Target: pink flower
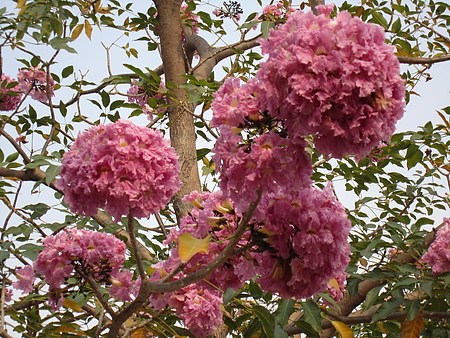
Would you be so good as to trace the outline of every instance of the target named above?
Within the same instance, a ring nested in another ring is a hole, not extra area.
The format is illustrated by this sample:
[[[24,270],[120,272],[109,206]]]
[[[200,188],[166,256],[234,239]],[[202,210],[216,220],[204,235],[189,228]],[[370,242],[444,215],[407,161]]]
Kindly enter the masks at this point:
[[[366,23],[344,11],[339,13],[334,20],[328,17],[334,5],[317,7],[320,15],[298,11],[290,15],[286,23],[271,31],[267,40],[260,40],[263,53],[268,54],[268,60],[262,64],[257,76],[262,83],[267,82],[272,84],[271,90],[265,92],[266,107],[271,115],[283,121],[289,136],[297,139],[311,134],[315,136],[316,147],[323,154],[339,158],[345,155],[354,155],[360,158],[365,156],[382,140],[387,140],[394,131],[396,121],[404,114],[404,82],[399,75],[399,62],[393,52],[393,47],[386,44],[383,29],[377,25]]]
[[[54,96],[54,81],[51,75],[42,70],[39,66],[35,67],[31,67],[29,70],[25,69],[20,70],[18,74],[18,81],[23,92],[30,95],[34,99],[42,102],[46,102],[49,96]]]
[[[75,267],[77,267],[97,281],[101,283],[107,283],[111,275],[117,273],[122,266],[125,259],[126,247],[124,243],[116,238],[111,234],[103,233],[87,230],[81,230],[74,228],[62,231],[55,235],[46,237],[43,241],[45,248],[38,256],[34,264],[34,268],[36,272],[42,274],[52,290],[58,288],[72,275]]]
[[[12,284],[15,289],[23,290],[22,291],[23,294],[27,294],[31,292],[33,290],[33,286],[36,278],[35,279],[35,274],[33,268],[30,266],[26,266],[24,267],[16,270],[15,274],[18,279],[18,281]]]
[[[61,179],[55,183],[65,194],[65,200],[70,206],[72,211],[88,216],[93,215],[97,212],[97,208],[103,208],[118,220],[131,211],[134,217],[147,217],[152,213],[156,213],[166,205],[181,186],[178,158],[174,150],[160,132],[143,127],[139,127],[128,121],[120,120],[113,124],[95,126],[80,134],[70,150],[64,155],[61,170]]]
[[[436,276],[444,272],[450,271],[450,218],[444,218],[444,225],[437,231],[436,238],[430,246],[425,254],[422,256],[421,260],[427,263],[431,266],[433,274]]]
[[[20,86],[15,79],[11,79],[8,75],[3,74],[1,75],[0,92],[0,111],[11,111],[17,109],[21,101],[22,95],[20,90]]]
[[[261,211],[257,215],[265,224],[258,231],[265,236],[260,245],[262,250],[256,250],[252,255],[258,262],[258,272],[260,276],[257,280],[263,290],[278,294],[284,298],[306,298],[325,290],[329,281],[336,276],[343,274],[349,262],[350,246],[347,240],[351,225],[346,215],[344,207],[335,199],[331,185],[322,190],[314,188],[300,190],[296,193],[288,194],[281,193],[267,196],[260,206]]]
[[[132,296],[135,283],[132,278],[133,278],[133,273],[127,269],[122,271],[118,271],[111,275],[111,281],[112,284],[109,290],[109,293],[114,296],[114,297],[123,301],[131,301],[133,300]]]
[[[221,306],[222,302],[222,295],[220,291],[199,288],[194,284],[191,285],[177,291],[170,297],[169,304],[171,307],[175,308],[177,314],[184,322],[187,328],[193,333],[195,337],[205,337],[212,334],[213,331],[223,323]]]
[[[133,102],[139,105],[144,113],[147,114],[148,119],[151,121],[153,120],[153,114],[165,112],[166,108],[165,107],[159,108],[152,108],[148,103],[150,98],[157,101],[158,104],[163,106],[167,104],[167,100],[164,93],[165,89],[165,85],[163,81],[160,82],[159,88],[155,89],[151,88],[151,90],[147,85],[147,90],[142,86],[138,85],[134,80],[130,88],[127,92],[128,98],[128,102]]]
[[[185,200],[195,202],[196,206],[191,210],[190,214],[181,219],[179,229],[172,229],[165,243],[178,242],[178,238],[185,233],[189,233],[193,236],[199,239],[203,239],[209,234],[212,238],[209,244],[209,249],[208,253],[201,252],[192,257],[183,269],[184,272],[176,275],[177,278],[184,276],[187,273],[192,273],[211,262],[214,259],[223,251],[228,243],[228,239],[232,236],[236,229],[238,220],[242,217],[242,214],[236,213],[232,202],[223,196],[222,192],[219,191],[214,193],[209,193],[205,192],[201,194],[194,192],[185,197]],[[245,281],[256,275],[256,268],[254,262],[246,257],[242,254],[237,254],[230,258],[228,262],[217,269],[206,280],[220,289],[225,290],[229,287],[236,289],[241,288]],[[154,268],[161,269],[165,272],[169,272],[176,268],[181,262],[179,258],[177,248],[173,248],[169,259],[156,264]],[[248,239],[249,233],[246,233],[243,239],[238,245],[241,246],[248,244]]]
[[[307,142],[299,139],[297,145],[290,139],[286,139],[273,130],[266,132],[259,136],[255,136],[250,140],[244,139],[244,134],[231,132],[231,128],[221,127],[222,133],[215,145],[213,159],[220,174],[220,188],[236,203],[237,211],[245,212],[249,204],[257,199],[257,191],[268,193],[278,191],[282,186],[285,191],[296,190],[309,186],[312,169],[310,161],[305,150]]]

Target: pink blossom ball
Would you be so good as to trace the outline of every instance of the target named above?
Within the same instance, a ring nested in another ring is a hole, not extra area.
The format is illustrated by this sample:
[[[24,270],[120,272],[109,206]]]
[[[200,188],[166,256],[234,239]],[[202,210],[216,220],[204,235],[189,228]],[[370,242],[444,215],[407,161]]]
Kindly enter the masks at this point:
[[[364,22],[345,11],[341,12],[333,19],[328,17],[334,5],[317,7],[319,15],[298,11],[290,15],[286,23],[271,31],[268,39],[260,40],[263,53],[268,54],[268,60],[262,64],[257,76],[261,82],[269,82],[273,86],[265,94],[267,108],[272,115],[285,121],[287,132],[291,137],[299,138],[311,134],[315,135],[315,145],[322,154],[340,158],[346,155],[353,155],[363,157],[382,140],[387,140],[394,131],[396,121],[402,117],[404,110],[404,82],[400,76],[399,62],[393,52],[393,47],[385,43],[384,30],[379,26]]]
[[[244,133],[236,133],[226,126],[222,126],[222,133],[217,141],[213,150],[214,154],[213,159],[220,174],[220,186],[223,192],[236,203],[236,211],[245,212],[251,202],[256,201],[260,190],[263,194],[278,191],[281,187],[287,191],[301,189],[310,185],[312,169],[310,160],[305,150],[307,143],[302,139],[295,140],[284,138],[273,130],[254,137],[250,140],[246,140]]]
[[[90,274],[93,279],[99,281],[104,281],[111,274],[116,274],[122,266],[125,259],[126,247],[124,243],[111,234],[103,233],[87,230],[80,230],[75,228],[71,228],[47,237],[43,240],[44,250],[40,252],[37,259],[34,264],[34,268],[36,272],[42,274],[49,285],[51,289],[60,287],[73,272],[76,265],[80,265],[84,272]]]
[[[343,207],[334,196],[332,186],[329,185],[323,190],[314,187],[291,194],[276,194],[269,196],[262,202],[261,207],[265,209],[265,220],[263,228],[258,231],[267,236],[264,240],[270,247],[261,252],[256,251],[252,254],[259,264],[258,279],[262,289],[273,293],[277,293],[284,298],[306,298],[327,289],[327,284],[332,278],[343,274],[349,262],[350,248],[348,237],[351,226]]]
[[[161,132],[135,125],[128,121],[120,120],[112,124],[95,126],[80,134],[68,152],[64,155],[61,170],[61,179],[56,182],[57,187],[63,190],[65,197],[65,201],[69,204],[72,211],[88,216],[96,214],[98,208],[103,208],[117,220],[131,212],[136,218],[147,217],[153,213],[159,212],[179,189],[182,184],[179,178],[179,167],[178,158],[173,148],[169,146],[169,141],[164,138]]]
[[[436,276],[444,272],[450,271],[450,219],[444,217],[444,225],[439,229],[437,233],[436,238],[429,248],[427,252],[423,256],[421,260],[427,262],[431,266],[433,274]]]
[[[1,75],[0,90],[0,111],[11,111],[17,109],[21,101],[22,97],[22,93],[19,85],[15,79],[11,79],[8,75],[3,74]]]
[[[47,101],[49,96],[54,96],[54,85],[55,85],[53,77],[49,73],[47,77],[47,72],[43,71],[39,66],[35,67],[31,67],[30,69],[23,69],[19,71],[18,76],[18,81],[23,92],[30,95],[34,99],[38,101],[45,102]]]

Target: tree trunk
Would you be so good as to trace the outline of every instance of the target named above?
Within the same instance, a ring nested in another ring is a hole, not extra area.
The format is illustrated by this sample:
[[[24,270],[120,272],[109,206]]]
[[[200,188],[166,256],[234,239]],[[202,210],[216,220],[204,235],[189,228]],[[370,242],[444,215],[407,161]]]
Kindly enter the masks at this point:
[[[201,191],[201,185],[198,171],[196,151],[196,136],[193,116],[184,107],[188,108],[189,106],[185,90],[178,87],[186,80],[182,77],[186,72],[186,59],[182,43],[181,34],[182,30],[180,16],[181,0],[154,0],[155,4],[157,8],[158,12],[161,48],[161,55],[163,62],[166,83],[176,86],[176,88],[170,88],[172,96],[169,102],[170,105],[167,110],[169,117],[170,137],[172,145],[175,149],[178,155],[181,166],[181,178],[183,186],[173,199],[174,207],[178,220],[189,212],[191,208],[190,204],[182,201],[182,197],[186,194],[194,190]]]

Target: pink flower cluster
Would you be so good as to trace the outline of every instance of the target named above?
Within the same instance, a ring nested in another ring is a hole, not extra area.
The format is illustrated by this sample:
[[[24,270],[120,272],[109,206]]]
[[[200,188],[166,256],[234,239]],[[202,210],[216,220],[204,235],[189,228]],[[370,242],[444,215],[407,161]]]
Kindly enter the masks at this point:
[[[33,268],[30,266],[26,266],[24,267],[16,270],[15,273],[16,278],[17,277],[18,281],[12,284],[13,288],[21,290],[23,294],[27,294],[31,292],[33,289],[34,284],[36,277],[35,279],[35,274]]]
[[[278,20],[284,17],[284,18],[288,18],[295,10],[294,8],[290,6],[286,8],[281,0],[275,4],[271,5],[268,5],[263,8],[262,17],[265,21],[269,21]]]
[[[151,90],[151,96],[143,86],[138,85],[135,80],[127,92],[128,98],[128,102],[133,102],[137,104],[141,107],[142,111],[147,114],[149,120],[152,121],[153,119],[153,114],[161,112],[165,112],[166,108],[152,108],[149,104],[149,99],[151,98],[157,101],[158,104],[165,105],[168,103],[164,95],[165,85],[162,80],[159,87],[157,90]]]
[[[126,247],[124,243],[110,234],[72,228],[61,230],[58,234],[46,237],[43,242],[45,248],[38,256],[34,264],[34,270],[30,265],[16,271],[17,282],[13,283],[13,287],[27,293],[31,292],[35,278],[35,272],[42,275],[49,286],[49,303],[56,312],[64,300],[59,288],[71,277],[78,277],[85,283],[87,275],[99,284],[112,285],[109,292],[115,297],[126,301],[130,300],[134,290],[134,282],[131,281],[132,273],[127,270],[121,271],[125,259]]]
[[[18,76],[18,81],[23,92],[28,94],[34,99],[42,102],[46,102],[49,96],[54,96],[54,80],[51,75],[44,71],[38,66],[36,67],[32,67],[28,69],[23,69],[19,71]]]
[[[437,233],[436,238],[429,248],[427,252],[423,256],[421,260],[427,263],[431,266],[433,274],[436,276],[444,272],[450,271],[450,218],[444,218],[444,225],[439,229]]]
[[[113,124],[95,126],[80,134],[68,152],[64,154],[61,170],[61,179],[56,182],[57,187],[63,190],[65,194],[65,200],[70,206],[72,211],[88,216],[96,214],[98,208],[103,208],[118,220],[124,215],[128,215],[131,211],[134,217],[147,217],[152,213],[156,213],[166,205],[181,186],[178,158],[173,148],[169,146],[169,141],[164,138],[161,132],[135,125],[128,121],[120,120]]]
[[[183,23],[192,28],[194,34],[197,34],[199,30],[198,23],[199,16],[196,15],[191,12],[193,11],[188,11],[188,5],[184,3],[181,7],[181,18]],[[183,31],[182,33],[182,37],[183,41],[185,40],[185,36]]]
[[[204,326],[211,324],[212,319],[205,316],[202,307],[197,306],[203,302],[199,299],[196,304],[191,304],[192,299],[197,299],[198,295],[215,295],[218,289],[225,290],[229,287],[236,289],[240,288],[244,282],[256,276],[263,290],[276,293],[285,298],[305,298],[326,290],[328,282],[335,276],[342,276],[349,261],[350,247],[347,241],[350,225],[342,205],[335,199],[331,185],[323,190],[316,188],[305,188],[295,193],[287,194],[279,192],[266,195],[261,202],[243,237],[238,244],[237,249],[246,247],[246,251],[233,256],[203,281],[172,293],[151,296],[150,302],[157,310],[168,305],[175,307],[179,316],[185,320],[186,326],[194,332],[202,332],[201,337],[208,334],[222,322],[217,319],[214,326]],[[192,193],[184,198],[195,206],[189,215],[181,220],[179,229],[173,229],[165,243],[178,242],[181,236],[188,233],[199,240],[211,236],[208,252],[198,252],[184,265],[179,258],[178,248],[173,248],[168,260],[160,262],[154,266],[157,270],[151,278],[156,282],[182,265],[184,269],[173,276],[176,280],[197,271],[212,261],[223,251],[243,215],[237,211],[234,204],[219,191],[214,193]],[[214,306],[219,303],[210,299]]]
[[[81,230],[74,228],[59,232],[58,234],[46,237],[43,241],[45,248],[39,255],[34,264],[34,268],[36,272],[42,274],[49,285],[51,289],[58,288],[64,283],[66,279],[72,275],[76,266],[80,267],[84,273],[89,274],[97,281],[107,281],[111,275],[118,273],[125,259],[126,245],[111,234],[103,233],[87,230]]]
[[[399,73],[399,62],[393,52],[393,47],[386,44],[384,32],[380,26],[364,22],[345,11],[341,12],[333,19],[328,17],[334,5],[317,7],[320,15],[316,16],[311,12],[306,13],[298,11],[292,14],[286,23],[271,31],[267,40],[260,40],[263,53],[269,54],[267,61],[261,65],[258,76],[263,83],[270,83],[270,90],[265,91],[266,107],[270,114],[283,121],[288,135],[296,139],[309,135],[315,135],[315,145],[322,154],[340,158],[346,155],[354,155],[361,158],[368,154],[381,140],[387,140],[394,131],[396,121],[403,116],[405,88]]]
[[[199,282],[171,293],[151,295],[150,302],[155,309],[161,309],[168,305],[175,308],[178,316],[184,320],[186,326],[193,332],[196,337],[204,337],[211,334],[222,322],[222,312],[220,306],[222,302],[222,294],[219,290],[225,290],[229,287],[237,289],[241,287],[244,282],[256,275],[256,265],[251,257],[246,257],[242,254],[236,254],[225,264],[221,266],[206,278],[206,282]],[[172,229],[165,243],[177,242],[181,235],[188,233],[199,239],[203,239],[209,234],[211,238],[208,253],[198,252],[184,266],[182,272],[177,273],[173,278],[178,279],[195,272],[213,260],[223,251],[236,228],[236,224],[242,215],[234,213],[234,207],[229,200],[225,199],[220,191],[213,193],[201,193],[193,192],[184,198],[195,206],[189,215],[182,218],[179,229]],[[157,269],[152,278],[156,283],[161,277],[180,266],[181,262],[177,248],[173,248],[168,260],[160,262],[153,267]],[[248,244],[248,239],[243,239],[238,246]],[[248,231],[244,237],[249,236]]]
[[[277,293],[284,298],[306,298],[312,295],[325,290],[329,281],[336,276],[343,274],[349,262],[350,246],[347,240],[351,225],[346,215],[344,207],[336,200],[331,184],[322,190],[316,188],[304,189],[292,194],[281,193],[266,197],[259,206],[259,213],[255,216],[264,222],[263,228],[259,229],[266,247],[265,251],[253,253],[253,257],[258,261],[258,272],[260,276],[257,280],[263,290]]]
[[[215,145],[213,159],[218,167],[220,174],[220,187],[236,204],[237,211],[244,212],[250,203],[257,199],[257,190],[266,193],[278,191],[280,185],[294,191],[311,185],[310,176],[312,172],[311,164],[305,150],[306,142],[302,139],[290,139],[286,137],[282,123],[274,118],[261,108],[264,104],[264,89],[265,83],[256,78],[241,86],[239,79],[228,78],[215,95],[212,105],[214,113],[211,125],[219,128],[221,134]]]
[[[16,109],[19,105],[21,101],[22,97],[22,93],[20,90],[20,86],[17,81],[2,73],[0,84],[0,111],[12,111]]]

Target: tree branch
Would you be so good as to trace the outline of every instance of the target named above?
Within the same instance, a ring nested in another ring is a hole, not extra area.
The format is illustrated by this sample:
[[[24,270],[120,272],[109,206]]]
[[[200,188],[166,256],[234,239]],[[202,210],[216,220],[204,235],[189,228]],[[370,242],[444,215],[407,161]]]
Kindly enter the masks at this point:
[[[129,306],[124,309],[115,317],[110,329],[108,336],[110,338],[114,338],[122,325],[130,316],[146,302],[152,293],[162,293],[175,291],[204,278],[211,274],[214,270],[225,262],[229,257],[233,255],[235,247],[238,243],[247,228],[248,224],[254,213],[259,203],[261,196],[261,192],[258,190],[258,199],[254,202],[250,204],[246,212],[243,216],[234,234],[223,251],[212,261],[206,266],[194,273],[188,276],[172,282],[162,283],[154,283],[147,278],[143,280],[138,294],[133,302]]]
[[[400,63],[407,64],[431,64],[443,62],[448,61],[450,60],[450,55],[443,55],[443,56],[427,58],[419,57],[413,57],[399,56],[397,57]]]

